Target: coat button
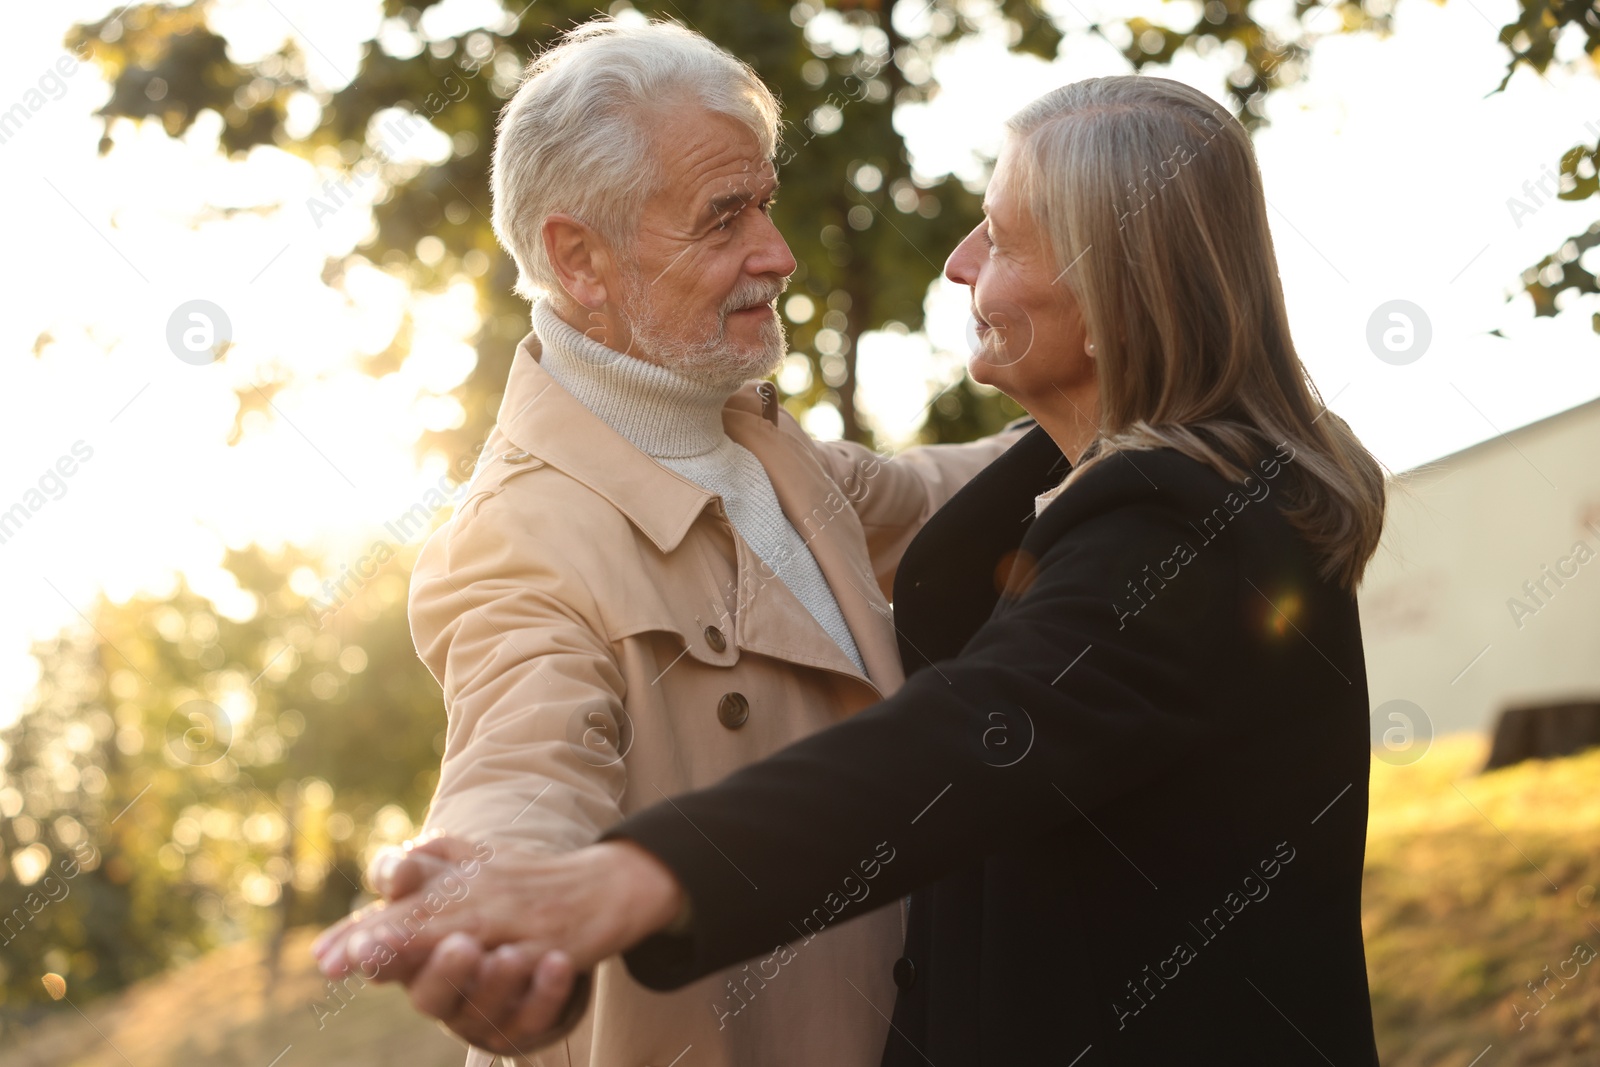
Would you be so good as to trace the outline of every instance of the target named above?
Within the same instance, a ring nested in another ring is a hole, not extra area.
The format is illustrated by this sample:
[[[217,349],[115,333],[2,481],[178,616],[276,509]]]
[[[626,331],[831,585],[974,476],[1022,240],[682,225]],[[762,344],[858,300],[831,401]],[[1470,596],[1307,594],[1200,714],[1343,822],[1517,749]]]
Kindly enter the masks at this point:
[[[909,990],[914,986],[916,979],[916,969],[912,960],[907,957],[901,957],[893,965],[893,979],[897,987],[902,990]]]
[[[533,458],[532,454],[524,450],[519,449],[506,452],[502,457],[505,462],[511,464],[520,464],[528,462]]]
[[[707,626],[704,631],[704,636],[707,643],[715,652],[722,653],[726,648],[726,640],[720,629],[714,626]]]
[[[747,721],[749,712],[748,701],[742,693],[731,692],[724,695],[719,702],[717,715],[722,725],[729,729],[738,729]]]

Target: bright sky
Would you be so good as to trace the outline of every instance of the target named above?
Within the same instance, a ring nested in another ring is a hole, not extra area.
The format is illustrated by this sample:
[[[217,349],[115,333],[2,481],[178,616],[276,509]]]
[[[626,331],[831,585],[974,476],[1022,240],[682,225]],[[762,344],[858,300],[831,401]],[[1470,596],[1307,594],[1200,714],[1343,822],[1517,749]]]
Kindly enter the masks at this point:
[[[358,372],[350,356],[385,349],[406,302],[402,287],[374,269],[348,276],[349,299],[319,282],[324,258],[350,250],[370,223],[363,206],[349,206],[316,225],[305,205],[337,173],[267,149],[231,164],[215,155],[218,121],[202,122],[177,142],[153,126],[115,128],[116,150],[99,158],[96,109],[109,91],[87,65],[53,82],[66,27],[116,9],[106,1],[60,0],[8,13],[9,62],[0,69],[0,110],[45,101],[0,147],[8,254],[0,263],[0,391],[0,513],[44,485],[44,504],[0,546],[0,725],[14,718],[35,678],[28,645],[80,620],[99,588],[118,598],[168,587],[178,571],[230,613],[252,610],[219,567],[225,545],[297,543],[327,552],[330,573],[358,555],[381,523],[415,504],[443,469],[416,470],[411,447],[421,429],[449,425],[459,412],[444,394],[471,368],[471,287],[418,303],[413,353],[402,371],[376,382]],[[1310,82],[1269,102],[1276,126],[1257,138],[1284,286],[1300,352],[1326,398],[1391,469],[1405,469],[1600,395],[1600,344],[1588,325],[1594,302],[1536,322],[1526,297],[1504,302],[1520,271],[1595,219],[1597,205],[1549,200],[1517,219],[1506,206],[1572,146],[1600,136],[1600,82],[1592,68],[1515,76],[1507,92],[1485,99],[1505,67],[1495,31],[1514,16],[1515,0],[1398,0],[1394,37],[1326,38],[1313,55]],[[1006,116],[1042,92],[1075,78],[1126,71],[1108,42],[1076,33],[1056,63],[1008,56],[994,34],[960,46],[935,69],[944,91],[898,118],[921,172],[980,176]],[[928,335],[864,337],[859,348],[862,405],[892,440],[908,434],[930,396],[962,370],[967,343],[966,293],[942,283],[930,295]],[[228,0],[215,22],[245,61],[296,37],[316,78],[336,87],[356,68],[356,43],[378,28],[377,1]],[[224,360],[204,367],[180,362],[166,342],[178,306],[203,298],[228,314],[235,344]],[[1406,366],[1380,361],[1366,343],[1369,317],[1391,299],[1422,307],[1433,332],[1427,352]],[[237,448],[226,445],[236,388],[270,377],[282,365],[299,378]],[[1175,19],[1194,5],[1058,0],[1064,26],[1080,27],[1105,12]],[[497,17],[491,0],[451,0],[430,13],[429,32],[450,34]],[[1168,73],[1224,99],[1217,59],[1188,58]],[[439,159],[444,139],[427,130],[405,141],[395,155]],[[1253,11],[1289,9],[1288,2],[1256,0]],[[1581,60],[1582,49],[1566,39],[1559,55]]]

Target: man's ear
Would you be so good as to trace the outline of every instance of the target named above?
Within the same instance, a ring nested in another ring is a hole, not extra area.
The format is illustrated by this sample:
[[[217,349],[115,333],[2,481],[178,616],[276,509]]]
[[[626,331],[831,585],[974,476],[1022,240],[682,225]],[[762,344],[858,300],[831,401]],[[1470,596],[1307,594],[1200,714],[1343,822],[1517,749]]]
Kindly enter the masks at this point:
[[[597,232],[583,222],[565,213],[554,213],[546,218],[541,229],[546,255],[560,284],[573,301],[590,310],[599,310],[606,306],[611,297],[606,280],[611,273],[612,266],[607,245]]]

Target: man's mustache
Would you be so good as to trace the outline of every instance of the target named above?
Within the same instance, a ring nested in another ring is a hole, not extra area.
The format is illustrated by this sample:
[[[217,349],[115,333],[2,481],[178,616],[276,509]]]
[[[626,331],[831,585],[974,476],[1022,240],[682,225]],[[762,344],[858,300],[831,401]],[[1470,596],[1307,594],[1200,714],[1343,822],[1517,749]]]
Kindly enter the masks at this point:
[[[725,300],[721,310],[723,316],[735,311],[771,304],[786,291],[790,281],[786,278],[775,282],[753,281],[742,283]]]

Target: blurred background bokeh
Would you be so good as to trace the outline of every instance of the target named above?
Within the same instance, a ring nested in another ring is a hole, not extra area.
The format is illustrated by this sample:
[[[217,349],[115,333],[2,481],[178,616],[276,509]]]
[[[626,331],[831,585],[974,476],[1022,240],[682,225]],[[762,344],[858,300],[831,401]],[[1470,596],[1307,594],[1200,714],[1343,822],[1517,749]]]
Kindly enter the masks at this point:
[[[457,1064],[460,1050],[389,989],[332,990],[312,971],[308,935],[364,899],[360,873],[375,847],[411,835],[435,783],[445,721],[438,689],[414,655],[403,610],[411,560],[469,479],[529,315],[490,228],[487,173],[495,119],[531,54],[592,14],[679,19],[751,63],[783,99],[786,141],[776,219],[801,264],[782,306],[792,349],[776,379],[789,409],[812,433],[892,449],[991,433],[1021,409],[968,377],[965,291],[939,279],[944,257],[973,224],[1005,116],[1041,92],[1076,77],[1146,70],[1200,85],[1255,135],[1297,344],[1323,396],[1399,477],[1386,544],[1361,594],[1374,714],[1373,807],[1365,906],[1374,1007],[1386,1064],[1600,1063],[1600,752],[1600,626],[1600,251],[1599,15],[1594,4],[1537,0],[828,0],[587,4],[570,0],[227,0],[125,5],[75,1],[8,13],[10,63],[0,80],[0,167],[9,254],[0,265],[0,575],[7,607],[0,632],[0,1063],[15,1064]]]

